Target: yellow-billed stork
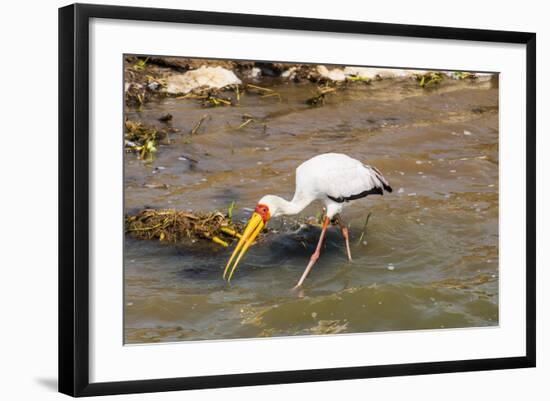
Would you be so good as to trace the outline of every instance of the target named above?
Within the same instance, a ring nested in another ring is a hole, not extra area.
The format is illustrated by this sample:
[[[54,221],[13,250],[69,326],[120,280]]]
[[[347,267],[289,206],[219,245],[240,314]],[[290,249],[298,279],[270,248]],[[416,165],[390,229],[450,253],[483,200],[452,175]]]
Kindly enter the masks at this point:
[[[229,282],[241,259],[270,218],[282,215],[293,215],[298,213],[315,200],[319,200],[324,203],[326,210],[321,232],[315,252],[311,256],[308,264],[295,288],[300,287],[314,264],[318,260],[326,231],[331,221],[339,225],[342,234],[345,241],[348,259],[352,260],[350,251],[348,229],[341,219],[340,214],[344,206],[350,202],[374,194],[383,195],[384,190],[392,193],[392,188],[379,170],[374,167],[365,164],[344,154],[326,153],[314,157],[302,163],[296,170],[296,180],[295,193],[293,198],[290,202],[276,195],[266,195],[260,199],[243,233],[224,270],[223,277]]]

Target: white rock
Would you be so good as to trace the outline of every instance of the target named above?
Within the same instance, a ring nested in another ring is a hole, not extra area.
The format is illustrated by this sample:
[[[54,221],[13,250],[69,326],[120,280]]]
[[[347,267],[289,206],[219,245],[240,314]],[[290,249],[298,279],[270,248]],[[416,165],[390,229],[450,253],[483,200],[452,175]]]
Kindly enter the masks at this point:
[[[219,89],[231,85],[242,84],[241,80],[231,71],[221,67],[211,67],[201,66],[199,69],[187,71],[183,74],[180,74],[169,76],[166,81],[167,85],[165,89],[167,93],[174,94],[186,94],[197,88],[212,88]]]
[[[366,79],[374,79],[378,78],[382,79],[403,77],[407,77],[412,76],[416,74],[422,74],[426,72],[422,70],[409,70],[399,69],[383,68],[361,67],[351,67],[349,66],[344,68],[344,72],[346,76],[361,78]]]
[[[346,75],[345,75],[343,70],[338,68],[335,68],[331,70],[328,70],[324,65],[320,65],[317,67],[317,71],[323,78],[328,79],[334,81],[343,81],[346,79]]]
[[[476,76],[478,81],[481,82],[483,82],[490,81],[495,74],[489,73],[475,73],[474,75]]]
[[[288,68],[290,69],[284,71],[281,75],[282,78],[289,79],[294,79],[296,72],[295,72],[297,68],[295,67]]]
[[[248,75],[251,78],[258,78],[261,74],[261,69],[256,67],[253,67],[250,71]]]

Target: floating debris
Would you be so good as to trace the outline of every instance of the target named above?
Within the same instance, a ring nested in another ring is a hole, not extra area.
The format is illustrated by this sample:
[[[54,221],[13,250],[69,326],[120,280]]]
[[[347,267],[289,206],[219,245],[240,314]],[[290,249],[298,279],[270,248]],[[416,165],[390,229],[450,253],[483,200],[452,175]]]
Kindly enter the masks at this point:
[[[274,92],[274,90],[269,88],[263,87],[256,85],[251,84],[247,84],[246,87],[249,90],[257,91],[261,93],[270,93]]]
[[[224,98],[220,95],[214,94],[213,95],[211,91],[206,97],[202,103],[203,107],[209,107],[228,106],[232,106],[233,104],[232,100],[231,98],[226,96]]]
[[[146,78],[147,86],[150,90],[154,91],[166,87],[166,80],[162,78],[153,76],[154,75],[146,75]]]
[[[188,161],[193,164],[198,164],[199,162],[199,161],[187,155],[180,155],[178,158],[178,160],[184,161]]]
[[[310,105],[311,106],[321,106],[325,104],[326,96],[327,95],[336,91],[336,88],[332,87],[324,86],[326,87],[320,87],[317,89],[317,93],[312,97],[306,100],[306,104]]]
[[[465,79],[473,80],[478,79],[478,76],[476,74],[469,72],[464,72],[454,71],[451,73],[451,77],[458,80],[467,80]]]
[[[243,119],[246,120],[242,123],[236,128],[237,130],[245,127],[250,123],[254,121],[254,119],[248,116],[244,115],[243,114]]]
[[[165,87],[166,83],[163,77],[163,72],[156,66],[152,65],[148,62],[149,58],[138,58],[134,56],[125,56],[124,73],[124,89],[125,103],[128,105],[138,106],[139,107],[153,98],[165,96],[160,90]]]
[[[202,124],[208,116],[209,115],[205,114],[199,120],[193,127],[190,132],[191,135],[195,135],[201,126]]]
[[[146,240],[156,240],[177,243],[193,243],[199,239],[208,240],[226,248],[232,240],[241,236],[237,233],[243,230],[243,225],[238,222],[234,222],[226,215],[220,212],[202,213],[194,213],[169,209],[146,209],[134,214],[125,215],[125,234],[135,239]]]
[[[146,188],[153,189],[166,189],[170,187],[166,184],[156,183],[151,183],[150,184],[146,184],[142,185]]]
[[[143,160],[149,160],[152,158],[152,154],[157,151],[157,142],[158,140],[166,137],[166,132],[155,128],[151,126],[144,125],[143,123],[126,119],[125,124],[125,150],[138,153],[138,157]]]
[[[344,333],[348,331],[348,324],[349,322],[345,319],[341,320],[343,321],[337,320],[319,320],[316,326],[309,328],[304,332],[317,335],[322,334],[333,334]]]
[[[416,74],[415,77],[418,82],[420,87],[424,88],[438,84],[441,82],[444,76],[444,73],[440,72],[426,72],[428,73],[420,74]]]
[[[276,91],[273,89],[251,84],[247,84],[246,89],[250,92],[258,94],[263,98],[272,97],[277,97],[280,103],[281,101],[282,103],[282,98],[280,94]]]
[[[167,113],[158,118],[159,121],[164,122],[168,122],[172,120],[173,118],[172,114],[168,113]]]

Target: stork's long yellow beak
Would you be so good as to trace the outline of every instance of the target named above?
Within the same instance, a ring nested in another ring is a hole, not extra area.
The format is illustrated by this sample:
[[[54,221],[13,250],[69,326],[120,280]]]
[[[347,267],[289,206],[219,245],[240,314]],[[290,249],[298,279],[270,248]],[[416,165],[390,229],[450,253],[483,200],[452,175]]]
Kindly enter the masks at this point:
[[[229,270],[229,274],[227,278],[227,282],[230,282],[233,274],[236,269],[238,264],[243,256],[259,234],[265,225],[264,221],[260,214],[254,212],[247,224],[243,233],[226,266],[224,270],[223,277],[225,280]],[[231,269],[229,269],[235,257],[239,252],[239,254]]]

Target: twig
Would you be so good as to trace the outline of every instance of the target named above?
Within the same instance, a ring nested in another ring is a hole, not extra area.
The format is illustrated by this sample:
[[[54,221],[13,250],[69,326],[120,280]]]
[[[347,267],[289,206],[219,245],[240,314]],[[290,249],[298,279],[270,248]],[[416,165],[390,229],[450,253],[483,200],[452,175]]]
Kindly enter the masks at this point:
[[[190,132],[191,135],[195,135],[196,134],[198,130],[201,126],[203,122],[208,116],[209,115],[205,114],[200,119],[194,126]]]
[[[241,124],[236,128],[237,130],[243,128],[249,124],[250,123],[254,121],[252,118],[247,119],[245,122],[244,122]]]
[[[127,232],[134,231],[148,231],[153,230],[162,226],[163,226],[163,223],[159,223],[159,224],[149,227],[137,227],[133,228],[131,227],[127,229]]]
[[[362,241],[365,235],[367,226],[368,223],[372,213],[370,211],[368,214],[362,230],[362,232],[358,240],[357,244],[359,245]]]
[[[280,94],[276,92],[272,93],[271,93],[263,95],[260,97],[264,98],[276,96],[278,97],[279,102],[282,102],[282,99]]]
[[[273,92],[273,89],[266,88],[251,84],[247,84],[247,87],[266,92]]]

